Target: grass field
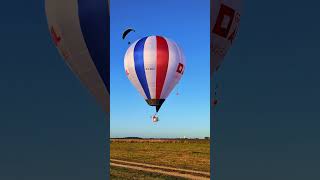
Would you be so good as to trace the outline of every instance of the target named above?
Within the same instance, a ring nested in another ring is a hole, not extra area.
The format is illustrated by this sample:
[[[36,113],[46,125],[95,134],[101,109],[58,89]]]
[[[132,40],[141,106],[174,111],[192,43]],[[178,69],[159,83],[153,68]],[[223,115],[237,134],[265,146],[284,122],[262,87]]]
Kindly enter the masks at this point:
[[[177,178],[163,175],[154,173],[150,173],[136,170],[126,169],[127,168],[112,167],[111,170],[110,174],[110,178],[113,180],[153,180],[186,180],[183,178]]]
[[[166,166],[177,168],[181,168],[186,169],[203,171],[210,172],[210,140],[176,140],[172,141],[138,140],[133,141],[127,140],[129,141],[111,141],[110,149],[110,153],[111,159],[116,159],[143,163]],[[135,172],[112,167],[111,170],[111,175],[119,174],[124,173],[126,174],[131,173],[135,174]]]

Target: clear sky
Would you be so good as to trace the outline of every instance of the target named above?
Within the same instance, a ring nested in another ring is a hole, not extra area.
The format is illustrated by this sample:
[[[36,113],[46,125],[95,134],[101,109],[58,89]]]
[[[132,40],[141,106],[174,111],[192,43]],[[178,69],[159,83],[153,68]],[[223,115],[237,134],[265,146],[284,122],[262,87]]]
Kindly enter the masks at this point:
[[[202,138],[210,135],[209,80],[210,82],[209,71],[210,56],[209,23],[209,0],[201,1],[196,0],[182,1],[173,1],[169,0],[159,1],[154,1],[140,0],[136,1],[120,0],[111,0],[111,90],[111,133],[112,137],[136,136],[143,137],[197,137]],[[161,35],[169,38],[176,42],[183,50],[186,58],[186,69],[184,74],[178,85],[179,96],[176,95],[177,88],[174,89],[163,105],[159,112],[160,123],[153,124],[150,117],[155,113],[155,108],[148,105],[142,97],[127,78],[123,67],[124,59],[124,55],[128,47],[127,41],[122,40],[122,32],[129,27],[135,28],[136,33],[132,32],[127,36],[128,40],[134,41],[145,36],[152,35]]]

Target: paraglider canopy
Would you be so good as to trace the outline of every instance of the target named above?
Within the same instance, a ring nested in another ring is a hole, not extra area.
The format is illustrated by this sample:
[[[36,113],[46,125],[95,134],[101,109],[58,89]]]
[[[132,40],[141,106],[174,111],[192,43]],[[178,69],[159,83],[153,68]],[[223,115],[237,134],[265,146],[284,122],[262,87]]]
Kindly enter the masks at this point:
[[[122,35],[122,39],[125,39],[128,34],[132,31],[135,32],[135,30],[131,28],[129,28],[125,30]]]

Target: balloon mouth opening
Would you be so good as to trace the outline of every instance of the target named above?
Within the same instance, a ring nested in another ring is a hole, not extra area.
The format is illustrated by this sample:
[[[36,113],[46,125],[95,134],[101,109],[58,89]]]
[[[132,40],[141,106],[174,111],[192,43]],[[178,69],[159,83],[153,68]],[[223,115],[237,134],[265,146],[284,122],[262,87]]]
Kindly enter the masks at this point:
[[[165,100],[166,99],[147,99],[146,102],[151,106],[156,106],[156,111],[157,113],[160,109]]]

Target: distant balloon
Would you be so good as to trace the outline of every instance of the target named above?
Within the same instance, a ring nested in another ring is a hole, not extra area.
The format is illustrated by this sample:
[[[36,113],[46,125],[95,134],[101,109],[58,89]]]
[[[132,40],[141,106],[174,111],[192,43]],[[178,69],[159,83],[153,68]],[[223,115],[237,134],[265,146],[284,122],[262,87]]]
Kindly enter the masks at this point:
[[[124,62],[124,67],[128,78],[150,106],[155,106],[157,113],[161,106],[170,93],[181,78],[185,69],[185,59],[182,51],[176,43],[162,36],[147,36],[133,43],[128,49],[125,55]]]
[[[210,32],[211,40],[210,46],[211,52],[211,73],[218,70],[222,62],[233,42],[237,34],[239,28],[240,22],[240,8],[241,0],[211,0],[211,34]]]
[[[48,24],[52,38],[61,55],[63,56],[65,61],[72,70],[95,97],[102,106],[105,111],[109,112],[109,60],[109,40],[110,16],[109,1],[103,0],[45,0],[46,12]]]

